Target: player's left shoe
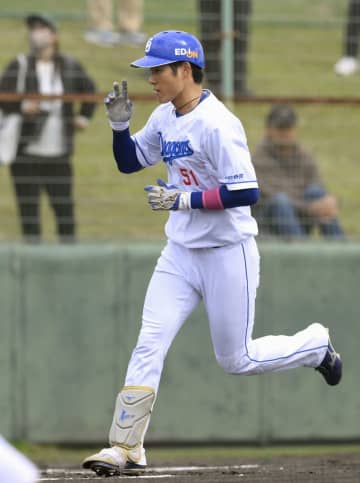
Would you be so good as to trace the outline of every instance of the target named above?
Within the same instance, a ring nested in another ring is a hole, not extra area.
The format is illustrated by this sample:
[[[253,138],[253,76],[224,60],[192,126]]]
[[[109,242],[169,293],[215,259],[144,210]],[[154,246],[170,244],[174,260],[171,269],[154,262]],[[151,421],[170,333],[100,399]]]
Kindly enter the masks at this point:
[[[339,354],[335,350],[331,343],[330,339],[329,339],[327,351],[323,360],[319,366],[315,369],[322,374],[327,384],[333,386],[339,384],[342,376],[342,367],[343,365]]]
[[[85,459],[82,465],[84,469],[89,469],[93,471],[99,476],[109,477],[123,475],[138,475],[145,471],[146,465],[145,453],[143,449],[141,459],[137,462],[131,461],[131,451],[128,451],[120,447],[115,446],[103,449],[99,452]]]

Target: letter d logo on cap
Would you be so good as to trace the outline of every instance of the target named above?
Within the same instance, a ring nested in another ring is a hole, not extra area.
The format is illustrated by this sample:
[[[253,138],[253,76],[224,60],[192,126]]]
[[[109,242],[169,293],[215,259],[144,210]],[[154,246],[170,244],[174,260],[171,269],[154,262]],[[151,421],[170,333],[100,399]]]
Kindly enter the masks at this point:
[[[148,53],[150,51],[153,37],[149,38],[146,44],[145,49],[145,53]]]

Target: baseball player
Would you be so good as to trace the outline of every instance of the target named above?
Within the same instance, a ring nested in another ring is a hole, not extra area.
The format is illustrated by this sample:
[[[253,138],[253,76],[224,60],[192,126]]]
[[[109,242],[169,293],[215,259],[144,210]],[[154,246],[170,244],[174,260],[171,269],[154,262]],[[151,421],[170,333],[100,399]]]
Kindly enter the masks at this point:
[[[226,373],[251,375],[300,367],[312,367],[319,371],[330,385],[339,384],[342,372],[342,361],[330,343],[328,331],[322,324],[314,323],[292,336],[269,336],[252,339],[256,290],[259,282],[259,256],[255,240],[257,225],[250,208],[258,199],[259,190],[242,123],[211,92],[202,88],[203,70],[205,64],[202,46],[196,37],[183,31],[164,31],[150,37],[145,48],[145,56],[133,62],[132,67],[149,68],[149,81],[160,104],[153,112],[144,127],[134,135],[130,136],[129,123],[133,108],[128,96],[126,81],[114,84],[114,89],[105,100],[107,115],[113,131],[113,151],[118,168],[123,173],[132,173],[154,165],[162,160],[167,166],[169,180],[145,187],[151,210],[169,210],[169,216],[166,226],[167,243],[158,260],[145,297],[141,330],[129,363],[124,386],[117,397],[109,438],[110,446],[84,460],[83,465],[100,475],[112,475],[142,470],[147,466],[143,442],[158,389],[165,357],[174,338],[187,318],[201,300],[205,303],[216,360]]]

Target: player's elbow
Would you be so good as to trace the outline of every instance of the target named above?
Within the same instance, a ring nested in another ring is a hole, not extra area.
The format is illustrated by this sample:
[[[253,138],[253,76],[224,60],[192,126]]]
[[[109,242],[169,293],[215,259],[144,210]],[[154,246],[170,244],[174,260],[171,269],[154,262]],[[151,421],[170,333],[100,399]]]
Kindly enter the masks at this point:
[[[256,204],[259,199],[260,194],[258,188],[254,188],[254,189],[249,190],[249,204],[250,206]]]
[[[232,208],[242,206],[249,206],[254,204],[258,201],[259,197],[259,188],[251,188],[236,190],[229,191],[225,185],[220,188],[220,194],[224,208]]]
[[[121,157],[115,155],[115,160],[119,171],[124,174],[130,174],[139,171],[143,169],[143,167],[138,161],[136,157],[125,156]]]
[[[143,167],[139,161],[137,157],[135,143],[130,136],[129,129],[122,131],[113,131],[113,153],[118,169],[121,173],[128,174],[141,170]]]
[[[143,167],[138,167],[126,165],[123,165],[119,163],[117,163],[118,170],[122,173],[125,174],[130,174],[140,170]]]

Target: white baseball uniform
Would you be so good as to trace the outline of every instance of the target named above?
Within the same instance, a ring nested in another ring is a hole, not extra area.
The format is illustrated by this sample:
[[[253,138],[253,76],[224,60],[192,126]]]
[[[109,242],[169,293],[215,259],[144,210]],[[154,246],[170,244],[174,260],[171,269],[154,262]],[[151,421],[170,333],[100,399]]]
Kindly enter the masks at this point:
[[[212,340],[217,361],[228,372],[236,374],[254,374],[303,366],[316,367],[322,362],[328,347],[328,332],[322,325],[315,323],[292,336],[268,336],[252,340],[256,291],[259,281],[259,256],[255,240],[257,225],[249,206],[221,210],[199,209],[171,211],[166,227],[168,242],[158,261],[145,298],[142,327],[128,367],[125,386],[150,386],[157,391],[166,354],[179,329],[200,301],[204,302],[209,321]],[[162,104],[155,109],[144,128],[134,135],[138,160],[145,167],[151,166],[162,160],[167,164],[169,183],[176,185],[183,191],[206,191],[225,185],[230,190],[257,188],[257,180],[247,145],[246,135],[240,121],[211,93],[204,91],[201,102],[190,112],[184,115],[177,114],[172,103]]]

